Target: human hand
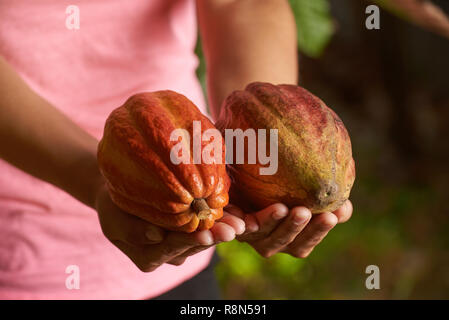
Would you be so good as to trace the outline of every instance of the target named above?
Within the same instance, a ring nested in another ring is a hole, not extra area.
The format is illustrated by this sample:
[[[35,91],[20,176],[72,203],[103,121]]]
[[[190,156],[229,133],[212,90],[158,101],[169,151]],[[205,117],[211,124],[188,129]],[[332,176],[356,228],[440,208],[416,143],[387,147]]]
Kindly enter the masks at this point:
[[[295,257],[302,258],[307,257],[337,223],[342,223],[347,221],[351,217],[353,209],[351,202],[348,199],[340,208],[333,212],[328,212],[312,215],[309,209],[305,207],[295,207],[290,210],[283,204],[274,204],[258,212],[250,214],[246,214],[239,208],[233,205],[229,205],[226,209],[229,213],[245,221],[246,227],[245,232],[237,237],[237,240],[248,243],[260,254],[265,257],[269,257],[279,252],[283,252],[288,253]]]
[[[209,230],[199,231],[188,234],[180,232],[166,231],[161,228],[123,211],[113,203],[110,197],[106,186],[103,186],[98,193],[96,202],[96,206],[101,227],[104,234],[113,244],[132,260],[135,265],[143,272],[149,272],[153,271],[163,264],[167,263],[175,265],[181,265],[189,256],[206,249],[220,242],[229,241],[233,240],[237,234],[243,233],[245,229],[243,220],[235,216],[227,214]]]

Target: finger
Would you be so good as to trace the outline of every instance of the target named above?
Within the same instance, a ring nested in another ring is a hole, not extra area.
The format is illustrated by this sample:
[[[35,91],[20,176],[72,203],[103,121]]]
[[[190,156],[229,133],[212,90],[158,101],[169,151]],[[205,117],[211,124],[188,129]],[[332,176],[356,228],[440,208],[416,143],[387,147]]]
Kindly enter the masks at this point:
[[[232,241],[235,238],[236,234],[234,228],[225,223],[220,222],[216,222],[210,230],[212,233],[214,238],[214,242],[216,243]]]
[[[273,232],[269,237],[259,241],[255,246],[256,250],[264,257],[269,257],[280,251],[292,242],[305,227],[310,220],[312,215],[309,209],[302,207],[295,207],[290,212],[289,216],[284,220],[281,223]]]
[[[206,245],[214,245],[214,238],[212,232],[209,230],[204,230],[198,231],[192,233],[176,232],[169,232],[166,237],[166,239],[160,245],[172,245],[181,247],[183,244],[187,247],[192,247]]]
[[[117,240],[111,241],[133,261],[140,270],[144,272],[151,272],[164,263],[171,260],[179,255],[196,246],[207,245],[213,245],[213,234],[208,230],[188,234],[179,232],[169,232],[163,242],[159,244],[140,246],[135,246],[125,242]]]
[[[245,226],[246,228],[245,233],[251,233],[256,232],[259,230],[259,226],[256,218],[254,215],[248,214],[245,218]]]
[[[161,242],[163,240],[165,233],[162,229],[143,220],[133,215],[126,213],[114,204],[111,199],[107,190],[105,189],[102,193],[97,206],[98,217],[100,221],[101,229],[106,237],[111,240],[118,240],[133,245],[142,245]]]
[[[198,253],[211,247],[212,246],[198,246],[188,250],[182,254],[178,256],[167,262],[169,264],[177,266],[182,265],[188,257]]]
[[[239,235],[255,232],[259,230],[259,226],[257,220],[255,216],[251,214],[245,214],[241,209],[234,205],[230,204],[225,208],[224,215],[226,216],[227,214],[238,217],[243,220],[244,225],[244,229],[242,233],[240,229],[233,228],[236,230],[236,234]]]
[[[238,238],[239,241],[252,241],[262,239],[268,236],[276,227],[280,222],[281,219],[285,218],[288,214],[288,209],[284,204],[278,203],[279,204],[274,204],[258,212],[251,214],[246,216],[253,216],[254,218],[253,222],[257,222],[258,228],[256,232],[248,232]]]
[[[259,225],[255,216],[255,215],[251,214],[247,214],[245,217],[245,230],[243,234],[236,236],[236,239],[241,242],[253,240],[259,238],[261,238],[257,236],[257,231],[259,231]]]
[[[159,243],[163,241],[165,234],[163,229],[135,216],[119,210],[113,209],[116,210],[113,219],[110,219],[109,233],[108,238],[121,241],[131,245],[143,245]]]
[[[303,258],[307,257],[316,245],[318,245],[327,234],[338,222],[338,219],[333,213],[328,212],[315,215],[305,228],[289,246],[288,245],[287,251],[296,257]]]
[[[156,245],[146,246],[148,247],[145,253],[148,259],[157,261],[159,263],[165,263],[182,254],[193,247],[202,246],[209,246],[214,244],[214,236],[210,230],[204,230],[191,233],[173,232],[168,233],[165,240],[161,243]]]
[[[229,213],[242,219],[244,218],[245,214],[240,208],[232,204],[230,204],[225,207],[224,211]]]
[[[346,200],[341,207],[333,212],[337,217],[338,219],[338,223],[343,223],[349,220],[352,215],[353,209],[353,207],[351,201],[347,200]]]
[[[220,221],[215,223],[211,230],[212,234],[214,235],[214,239],[215,243],[226,241],[230,241],[234,239],[235,235],[235,228],[244,230],[244,226],[234,227],[229,224],[227,220],[232,217],[231,215],[227,216],[225,212],[224,218],[220,219]],[[169,264],[178,266],[183,264],[188,257],[211,247],[211,245],[201,246],[197,246],[189,249],[183,253],[174,258],[167,262]],[[244,222],[237,218],[239,222],[239,224]],[[227,227],[234,229],[234,234],[231,229]]]
[[[288,209],[284,204],[278,203],[279,204],[274,204],[260,211],[255,213],[254,215],[259,226],[259,230],[258,233],[263,233],[267,235],[272,232],[272,231],[279,223],[281,219],[285,218],[288,214]]]
[[[187,258],[188,256],[187,257],[184,253],[183,255],[178,256],[167,262],[167,264],[173,265],[175,266],[179,266],[183,264]]]
[[[240,218],[231,214],[224,212],[224,216],[217,222],[221,222],[226,224],[230,226],[234,229],[236,235],[237,234],[242,234],[245,230],[245,221]]]

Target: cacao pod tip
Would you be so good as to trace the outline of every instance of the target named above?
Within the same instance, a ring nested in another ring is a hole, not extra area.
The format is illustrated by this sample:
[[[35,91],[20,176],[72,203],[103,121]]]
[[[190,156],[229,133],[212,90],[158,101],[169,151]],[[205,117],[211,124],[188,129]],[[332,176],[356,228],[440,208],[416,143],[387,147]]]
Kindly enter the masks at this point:
[[[200,198],[198,199],[194,199],[192,202],[191,206],[192,208],[195,212],[200,220],[202,220],[207,219],[210,214],[211,214],[211,210],[204,198]]]

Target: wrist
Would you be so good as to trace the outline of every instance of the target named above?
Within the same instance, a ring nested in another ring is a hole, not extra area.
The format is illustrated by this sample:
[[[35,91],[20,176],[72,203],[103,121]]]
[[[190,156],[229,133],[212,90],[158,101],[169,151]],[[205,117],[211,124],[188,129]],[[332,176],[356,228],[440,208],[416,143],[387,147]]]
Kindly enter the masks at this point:
[[[88,201],[87,205],[96,210],[97,210],[97,204],[100,193],[106,189],[106,185],[105,181],[103,177],[100,172],[100,174],[96,179],[91,181],[91,188],[90,197]]]
[[[85,204],[92,208],[96,210],[98,197],[101,192],[105,187],[105,180],[100,171],[98,167],[97,161],[95,156],[95,161],[86,164],[86,171],[86,175],[87,179],[86,184],[85,200]]]
[[[74,159],[67,169],[68,176],[64,177],[61,187],[75,198],[91,208],[96,209],[96,200],[101,190],[105,184],[105,180],[100,172],[97,161],[95,150],[94,148],[90,148],[91,150],[85,153],[77,159]]]

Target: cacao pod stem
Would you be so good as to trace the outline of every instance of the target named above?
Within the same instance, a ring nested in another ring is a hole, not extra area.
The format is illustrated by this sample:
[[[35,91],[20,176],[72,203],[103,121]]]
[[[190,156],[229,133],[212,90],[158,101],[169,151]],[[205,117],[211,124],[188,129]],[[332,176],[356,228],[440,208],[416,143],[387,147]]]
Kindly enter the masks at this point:
[[[200,199],[195,199],[193,200],[191,205],[193,209],[196,213],[199,219],[202,220],[207,218],[211,213],[211,211],[207,203],[204,198],[198,198]]]

